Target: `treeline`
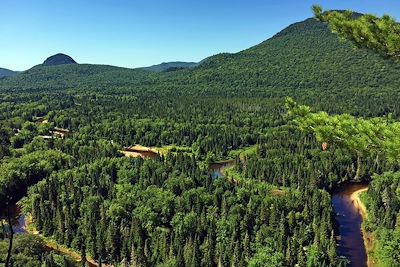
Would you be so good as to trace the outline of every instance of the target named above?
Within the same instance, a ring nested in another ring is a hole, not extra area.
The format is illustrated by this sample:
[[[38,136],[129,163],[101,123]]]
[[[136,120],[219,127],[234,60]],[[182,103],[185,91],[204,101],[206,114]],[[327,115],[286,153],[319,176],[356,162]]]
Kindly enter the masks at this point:
[[[357,179],[370,178],[372,173],[374,173],[366,195],[362,195],[362,200],[366,203],[368,214],[364,227],[366,231],[363,235],[365,239],[371,239],[373,246],[372,251],[368,251],[369,255],[378,266],[400,266],[399,247],[400,243],[399,220],[400,198],[399,145],[398,138],[400,131],[400,123],[389,116],[369,119],[354,117],[348,114],[330,115],[324,112],[312,112],[309,107],[297,105],[293,100],[288,99],[286,103],[288,114],[303,132],[313,134],[319,142],[324,142],[325,147],[329,146],[343,149],[348,155],[352,156],[357,168],[352,178]],[[368,160],[368,169],[367,173],[363,163]],[[391,169],[391,172],[386,172]]]
[[[48,236],[53,236],[61,243],[81,251],[83,257],[88,254],[98,261],[109,263],[130,263],[136,266],[243,266],[256,263],[261,259],[276,263],[262,266],[292,266],[296,264],[314,266],[338,266],[335,241],[332,226],[332,211],[329,194],[316,188],[306,187],[300,190],[291,189],[280,195],[273,194],[273,187],[266,184],[235,186],[225,179],[213,180],[209,174],[198,167],[195,158],[178,153],[177,157],[170,155],[165,159],[149,161],[126,159],[102,159],[86,165],[54,174],[48,179],[40,182],[29,190],[25,209],[31,213],[38,229]]]
[[[235,169],[245,177],[251,178],[260,181],[266,182],[273,185],[297,188],[302,188],[310,186],[322,189],[329,191],[343,183],[353,180],[357,171],[357,157],[351,154],[345,149],[339,146],[331,145],[324,151],[321,145],[323,143],[317,141],[314,136],[300,131],[295,125],[287,125],[275,128],[266,135],[260,138],[260,142],[257,146],[256,153],[247,155],[241,160],[237,160]],[[394,165],[389,163],[384,158],[366,157],[360,162],[360,180],[369,181],[374,173],[381,173],[386,170],[396,169]]]
[[[375,248],[372,255],[376,259],[379,266],[396,266],[400,265],[400,252],[399,248],[400,244],[400,227],[399,223],[400,199],[400,172],[388,172],[384,174],[374,176],[372,181],[369,186],[367,193],[361,198],[366,204],[368,212],[368,218],[365,224],[366,225],[366,229],[374,233]]]
[[[57,151],[47,150],[49,151],[40,151],[28,154],[18,158],[10,160],[0,165],[0,202],[5,204],[0,206],[0,215],[5,215],[7,203],[12,204],[16,203],[21,197],[25,195],[28,187],[42,179],[46,178],[53,172],[69,166],[72,158],[67,155]]]
[[[13,256],[11,262],[12,266],[17,267],[39,267],[37,266],[46,267],[73,267],[77,266],[76,262],[72,259],[66,256],[60,255],[54,252],[48,251],[44,239],[36,235],[26,234],[24,235],[18,235],[15,237],[14,244],[12,251]],[[0,265],[3,266],[6,256],[8,248],[8,243],[4,240],[0,240]]]

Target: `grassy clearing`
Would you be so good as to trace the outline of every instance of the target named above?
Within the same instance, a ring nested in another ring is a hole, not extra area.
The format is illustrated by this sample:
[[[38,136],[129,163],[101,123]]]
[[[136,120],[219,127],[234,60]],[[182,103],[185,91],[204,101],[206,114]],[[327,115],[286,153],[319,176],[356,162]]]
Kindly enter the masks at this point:
[[[235,185],[239,185],[247,187],[254,187],[266,189],[271,195],[278,196],[284,195],[289,189],[284,187],[278,187],[264,182],[251,179],[243,177],[243,176],[234,169],[234,165],[225,169],[224,170],[224,174],[226,177],[226,179]]]
[[[168,146],[156,147],[155,148],[159,154],[164,156],[169,153],[175,153],[182,152],[186,154],[192,155],[193,153],[192,148],[190,147],[179,146],[171,145],[166,145]]]
[[[249,155],[256,153],[257,147],[257,145],[253,145],[253,146],[246,147],[230,151],[228,154],[228,157],[231,159],[233,159],[237,157],[241,157],[239,158],[242,159],[246,156]]]

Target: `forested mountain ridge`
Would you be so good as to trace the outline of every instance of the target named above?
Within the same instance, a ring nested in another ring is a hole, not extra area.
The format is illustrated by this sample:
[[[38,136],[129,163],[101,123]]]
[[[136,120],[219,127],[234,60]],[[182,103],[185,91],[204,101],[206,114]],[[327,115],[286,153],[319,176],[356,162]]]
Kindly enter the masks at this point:
[[[164,62],[160,64],[154,65],[147,67],[145,67],[139,68],[145,70],[158,72],[169,71],[177,70],[181,69],[192,68],[197,66],[201,63],[191,62],[185,62],[178,61],[174,62]]]
[[[27,71],[16,77],[0,82],[0,88],[20,88],[31,89],[47,87],[51,84],[54,89],[70,88],[82,83],[90,87],[95,85],[99,87],[113,85],[128,87],[133,91],[137,90],[136,85],[140,84],[140,90],[144,89],[148,86],[174,94],[178,92],[197,94],[250,95],[284,96],[298,94],[297,90],[316,90],[326,92],[334,90],[339,94],[345,91],[362,90],[370,94],[374,94],[383,88],[398,88],[400,84],[400,66],[382,58],[372,52],[365,50],[354,50],[350,42],[340,41],[323,23],[311,18],[291,25],[274,36],[260,44],[235,54],[224,53],[212,56],[202,61],[200,65],[192,69],[163,73],[143,73],[137,69],[129,69],[97,65],[64,65],[51,68],[36,67],[32,70]]]
[[[338,255],[334,219],[330,191],[355,177],[368,182],[373,174],[399,170],[397,166],[384,158],[366,154],[360,157],[343,147],[331,145],[321,150],[321,139],[298,129],[284,108],[283,97],[292,96],[299,101],[330,112],[349,112],[365,117],[385,115],[387,120],[400,117],[398,69],[393,63],[365,50],[354,50],[349,42],[339,42],[324,24],[312,18],[290,26],[269,40],[236,54],[221,54],[208,58],[195,68],[161,73],[99,65],[78,64],[51,66],[37,66],[17,76],[0,81],[0,200],[4,202],[28,192],[20,203],[24,212],[31,216],[35,230],[61,245],[79,252],[83,260],[88,256],[98,263],[117,266],[224,266],[277,267],[292,266],[327,267],[346,266],[347,260]],[[17,242],[9,266],[28,266],[26,262],[42,262],[45,267],[73,266],[55,252],[43,252],[23,258],[26,253]],[[127,158],[120,151],[137,144],[168,151],[151,159]],[[211,164],[227,159],[234,164],[221,178],[213,176]],[[5,262],[10,232],[2,228],[0,235],[0,266]],[[393,224],[395,208],[378,212],[388,214],[386,222]],[[0,205],[0,215],[4,218],[8,213],[8,204]],[[60,136],[57,131],[68,133]]]
[[[192,74],[199,81],[251,88],[308,89],[318,88],[323,90],[339,88],[343,89],[351,87],[378,87],[400,85],[400,80],[399,76],[400,70],[399,66],[383,59],[372,52],[365,50],[354,50],[349,42],[339,40],[335,35],[331,33],[327,26],[316,20],[312,18],[293,24],[280,32],[270,39],[265,41],[260,44],[235,54],[220,54],[205,60]]]
[[[13,76],[17,74],[18,74],[18,72],[3,68],[0,68],[0,78]]]
[[[153,74],[143,70],[135,70],[112,66],[104,65],[80,64],[74,64],[70,65],[64,64],[63,65],[49,66],[38,65],[22,73],[20,77],[12,79],[7,79],[3,84],[5,89],[27,90],[46,89],[53,89],[82,88],[82,87],[89,88],[93,90],[97,89],[101,89],[107,86],[115,87],[116,86],[132,86],[138,83],[143,84],[147,83],[145,78]]]

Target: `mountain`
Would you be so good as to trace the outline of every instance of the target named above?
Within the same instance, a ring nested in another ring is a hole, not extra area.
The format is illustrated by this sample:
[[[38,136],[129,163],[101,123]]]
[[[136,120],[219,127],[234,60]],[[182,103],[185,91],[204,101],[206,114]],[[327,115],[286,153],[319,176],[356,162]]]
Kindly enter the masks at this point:
[[[0,89],[13,89],[22,90],[26,89],[30,90],[35,89],[50,89],[52,90],[70,88],[72,87],[77,89],[86,88],[93,90],[103,90],[104,88],[125,87],[135,86],[145,83],[149,83],[147,76],[154,73],[138,69],[130,69],[106,65],[78,64],[63,64],[61,65],[50,66],[38,65],[20,74],[20,75],[0,81]]]
[[[228,84],[235,87],[250,88],[309,89],[319,89],[324,90],[369,87],[379,88],[387,86],[400,88],[400,65],[382,58],[369,50],[361,49],[355,49],[349,42],[340,40],[336,35],[332,34],[326,25],[312,18],[311,18],[291,25],[271,38],[255,46],[235,54],[226,53],[213,56],[207,59],[195,70],[195,74],[191,77],[199,83],[218,84]]]
[[[0,78],[7,77],[16,76],[14,75],[18,74],[18,72],[3,68],[0,68]]]
[[[51,56],[44,61],[42,65],[45,66],[52,66],[68,64],[76,64],[78,63],[69,56],[61,53],[58,53],[58,54]]]
[[[191,68],[195,67],[199,65],[199,63],[193,62],[182,62],[179,61],[175,62],[166,62],[159,64],[141,68],[141,69],[149,71],[160,72],[165,72],[178,70],[182,69]]]
[[[311,18],[291,25],[264,42],[235,54],[223,53],[205,59],[195,68],[188,68],[180,71],[164,72],[153,72],[137,69],[127,69],[108,66],[71,64],[52,67],[40,66],[14,77],[0,81],[0,88],[31,89],[49,88],[53,89],[78,88],[90,88],[98,90],[108,90],[110,94],[123,90],[127,92],[155,92],[173,96],[180,95],[213,95],[233,97],[237,96],[278,98],[280,102],[283,97],[290,96],[305,103],[318,103],[320,109],[325,107],[327,102],[334,102],[355,110],[359,101],[368,101],[375,98],[376,103],[390,95],[390,100],[395,102],[400,86],[400,64],[385,59],[368,50],[354,48],[350,42],[342,41],[328,29],[327,25]],[[386,112],[383,105],[382,113]]]

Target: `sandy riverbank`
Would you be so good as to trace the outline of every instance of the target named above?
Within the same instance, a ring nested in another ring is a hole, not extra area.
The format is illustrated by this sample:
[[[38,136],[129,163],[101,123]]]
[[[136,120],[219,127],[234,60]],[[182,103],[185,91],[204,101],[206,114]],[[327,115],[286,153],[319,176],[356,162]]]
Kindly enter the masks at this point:
[[[156,148],[152,148],[139,145],[137,145],[133,146],[124,148],[124,150],[118,151],[124,154],[127,157],[135,158],[140,157],[144,159],[149,158],[153,158],[160,154],[158,150]]]
[[[62,246],[57,243],[46,238],[41,234],[36,229],[33,225],[32,220],[32,216],[28,215],[25,219],[25,224],[23,227],[26,232],[27,233],[40,236],[45,239],[45,244],[48,250],[50,250],[54,251],[59,254],[63,255],[68,256],[74,260],[79,264],[82,260],[81,256],[76,252],[64,246]],[[87,258],[86,261],[87,266],[92,267],[99,267],[99,265],[96,261],[91,258]],[[108,267],[112,267],[113,266],[109,265],[102,264],[102,266]]]
[[[367,191],[368,187],[367,186],[364,188],[362,188],[355,191],[350,195],[350,199],[351,201],[362,217],[363,221],[367,220],[368,215],[367,210],[365,206],[362,202],[360,198],[360,194]],[[374,247],[374,245],[373,238],[371,233],[362,228],[362,233],[365,247],[367,254],[367,266],[370,267],[376,267],[376,265],[370,254]]]
[[[362,188],[355,191],[351,193],[350,198],[351,201],[356,208],[359,212],[363,219],[363,220],[367,219],[367,211],[365,205],[361,202],[360,198],[360,194],[367,191],[368,189],[367,185],[365,188]]]

